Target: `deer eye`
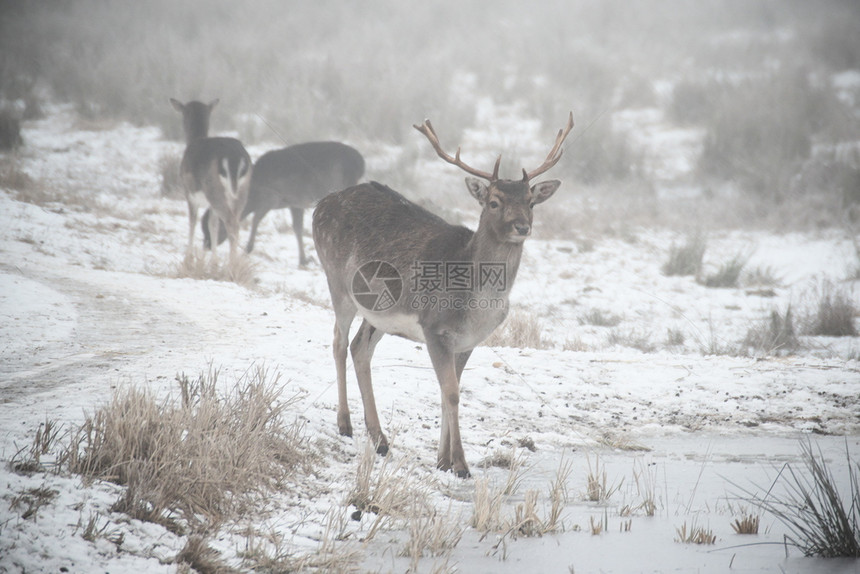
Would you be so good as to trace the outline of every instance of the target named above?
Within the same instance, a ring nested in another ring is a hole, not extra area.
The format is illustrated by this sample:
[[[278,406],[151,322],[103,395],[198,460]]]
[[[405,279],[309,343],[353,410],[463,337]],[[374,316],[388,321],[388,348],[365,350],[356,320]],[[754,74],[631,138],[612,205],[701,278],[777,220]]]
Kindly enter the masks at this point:
[[[488,204],[491,209],[496,209],[499,207],[499,203],[497,201],[493,200]]]

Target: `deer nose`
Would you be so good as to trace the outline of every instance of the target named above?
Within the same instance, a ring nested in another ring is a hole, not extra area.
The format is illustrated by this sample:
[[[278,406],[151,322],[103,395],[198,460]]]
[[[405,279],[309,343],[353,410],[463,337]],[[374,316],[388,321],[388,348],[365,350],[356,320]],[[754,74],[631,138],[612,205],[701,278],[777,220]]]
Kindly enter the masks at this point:
[[[530,224],[514,223],[514,228],[519,235],[523,236],[527,236],[530,231]]]

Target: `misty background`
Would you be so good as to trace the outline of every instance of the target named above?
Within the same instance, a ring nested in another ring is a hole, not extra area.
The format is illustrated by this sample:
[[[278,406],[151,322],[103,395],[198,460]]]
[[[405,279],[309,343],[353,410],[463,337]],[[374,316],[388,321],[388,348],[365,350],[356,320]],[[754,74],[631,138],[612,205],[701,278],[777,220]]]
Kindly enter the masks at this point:
[[[543,236],[563,235],[580,226],[618,227],[642,222],[683,226],[754,225],[794,229],[846,225],[860,202],[860,7],[855,0],[800,1],[682,0],[618,0],[405,2],[392,0],[211,1],[0,0],[0,108],[25,120],[39,118],[50,102],[70,103],[89,122],[120,121],[161,127],[167,140],[182,141],[181,122],[167,98],[221,100],[212,117],[211,134],[234,133],[249,145],[274,147],[311,140],[341,140],[357,147],[368,159],[368,176],[437,205],[441,210],[470,204],[456,169],[444,167],[412,125],[430,117],[445,148],[453,152],[461,142],[465,161],[488,170],[497,152],[503,153],[502,176],[512,177],[540,163],[571,109],[577,122],[562,160],[549,175],[564,180],[565,199],[540,215]]]

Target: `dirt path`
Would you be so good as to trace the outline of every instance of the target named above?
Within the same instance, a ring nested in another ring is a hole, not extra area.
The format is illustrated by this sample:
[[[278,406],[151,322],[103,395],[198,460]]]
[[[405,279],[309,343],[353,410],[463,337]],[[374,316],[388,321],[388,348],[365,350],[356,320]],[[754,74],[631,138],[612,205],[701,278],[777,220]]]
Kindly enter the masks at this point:
[[[15,402],[26,396],[51,390],[86,381],[118,377],[134,368],[134,364],[145,358],[149,364],[168,353],[179,352],[195,341],[189,334],[198,331],[188,317],[155,301],[99,283],[65,277],[45,271],[23,270],[0,264],[0,272],[23,277],[65,296],[74,312],[74,319],[66,318],[72,329],[66,334],[51,338],[52,320],[43,316],[46,333],[31,325],[6,327],[19,331],[8,333],[11,337],[32,337],[21,352],[5,353],[0,369],[0,402]]]

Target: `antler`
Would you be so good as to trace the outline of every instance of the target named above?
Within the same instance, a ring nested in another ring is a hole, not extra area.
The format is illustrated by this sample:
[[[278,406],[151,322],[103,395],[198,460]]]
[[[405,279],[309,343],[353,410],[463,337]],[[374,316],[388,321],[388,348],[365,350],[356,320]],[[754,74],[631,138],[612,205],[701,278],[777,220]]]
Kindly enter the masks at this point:
[[[498,180],[498,173],[501,159],[501,155],[497,158],[492,174],[474,168],[463,162],[460,158],[460,147],[453,158],[443,150],[440,144],[437,136],[429,120],[425,119],[422,125],[413,125],[413,127],[427,137],[439,157],[473,175],[487,180],[493,182]]]
[[[543,164],[534,170],[526,174],[524,169],[524,175],[528,181],[542,174],[554,166],[560,159],[563,153],[561,146],[565,139],[572,129],[574,125],[573,115],[571,110],[568,122],[565,128],[559,130],[555,143],[546,158]]]

